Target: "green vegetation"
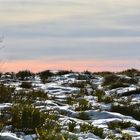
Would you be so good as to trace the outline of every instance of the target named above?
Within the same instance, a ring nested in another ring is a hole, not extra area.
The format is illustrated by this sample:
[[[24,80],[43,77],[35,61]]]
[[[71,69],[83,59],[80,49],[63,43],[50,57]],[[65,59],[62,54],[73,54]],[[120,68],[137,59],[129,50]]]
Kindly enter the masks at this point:
[[[103,86],[107,86],[109,89],[113,89],[121,87],[127,87],[132,84],[137,84],[138,82],[138,80],[137,79],[132,77],[133,78],[127,78],[119,76],[115,74],[109,74],[105,76],[104,79]]]
[[[16,77],[21,80],[28,80],[29,78],[34,76],[34,73],[31,72],[27,70],[23,71],[18,71],[20,72],[16,73]]]
[[[58,137],[58,140],[61,140],[63,137],[61,133],[61,127],[57,121],[49,118],[48,117],[44,126],[36,129],[37,131],[38,136],[39,134],[39,138],[40,140],[44,140],[57,139]]]
[[[58,132],[54,129],[53,130],[48,132],[47,130],[41,130],[37,129],[36,131],[38,135],[39,140],[66,140],[65,137],[66,136],[62,136],[64,135]]]
[[[74,130],[76,126],[76,122],[72,120],[70,120],[72,121],[68,123],[68,128],[70,132],[74,132]]]
[[[130,135],[126,133],[122,133],[122,137],[121,140],[132,140],[132,136],[130,136]]]
[[[113,130],[114,129],[121,128],[119,129],[124,129],[128,128],[132,126],[131,122],[117,121],[112,121],[114,122],[109,122],[108,124],[108,128]]]
[[[104,77],[108,75],[112,75],[116,73],[108,71],[104,71],[102,72],[97,72],[93,73],[96,75],[103,76]]]
[[[75,111],[84,111],[92,109],[92,108],[91,104],[85,99],[83,98],[78,100],[78,105],[75,109]]]
[[[120,96],[129,96],[130,97],[132,95],[140,94],[140,89],[138,87],[138,89],[130,91],[125,92]]]
[[[126,75],[130,77],[140,76],[140,71],[136,69],[132,69],[134,68],[130,69],[117,73],[120,74]]]
[[[46,70],[44,71],[43,71],[39,73],[38,73],[43,83],[46,83],[49,77],[54,76],[54,72],[53,74],[50,70]]]
[[[125,87],[123,88],[130,86],[128,84],[121,82],[115,82],[117,83],[113,83],[109,85],[109,89],[114,89],[122,87]]]
[[[24,88],[30,89],[32,87],[32,83],[30,82],[22,82],[21,87]]]
[[[102,102],[102,98],[105,96],[105,92],[102,90],[96,90],[95,93],[94,91],[92,95],[97,97],[97,101],[100,102]]]
[[[67,100],[63,102],[67,104],[69,105],[72,105],[76,102],[74,97],[70,96],[69,96],[65,99]]]
[[[75,87],[80,88],[80,89],[85,87],[86,85],[86,83],[84,82],[77,82],[70,84],[71,87]]]
[[[139,118],[140,114],[140,105],[139,104],[125,105],[116,105],[112,104],[111,110],[112,112],[116,112],[120,113],[124,115],[131,116],[136,119],[139,120],[140,120],[140,116]]]
[[[35,128],[41,127],[44,124],[45,120],[46,117],[44,113],[40,112],[39,110],[34,107],[30,105],[24,104],[16,104],[18,105],[13,105],[13,106],[11,110],[11,119],[12,117],[11,123],[13,127],[14,131],[22,130],[24,132],[25,130],[25,133],[33,133],[35,132]]]
[[[104,81],[103,86],[111,85],[111,84],[116,82],[120,77],[116,76],[118,75],[112,74],[108,74],[110,75],[106,75],[104,78]]]
[[[85,133],[89,132],[95,134],[95,135],[100,137],[101,138],[106,138],[104,136],[104,132],[102,128],[100,128],[96,127],[91,124],[89,124],[83,123],[85,124],[81,124],[80,127],[81,132],[85,132]]]
[[[129,134],[125,133],[122,133],[122,136],[117,137],[113,134],[110,134],[108,137],[109,140],[132,140],[132,138]]]
[[[71,69],[70,71],[66,70],[63,70],[59,71],[55,74],[60,76],[63,75],[73,73],[73,71]]]
[[[136,130],[139,132],[140,132],[140,125],[135,125]]]
[[[48,99],[48,97],[47,93],[43,93],[45,92],[38,90],[40,91],[35,91],[33,90],[28,92],[24,91],[17,93],[19,94],[14,94],[12,99],[13,103],[17,103],[15,104],[19,103],[17,104],[22,103],[29,103],[27,104],[35,103],[36,100],[39,100],[44,101]]]
[[[11,102],[12,100],[12,93],[14,92],[14,88],[10,88],[8,85],[8,87],[1,84],[0,87],[0,103],[2,103]]]
[[[90,120],[90,116],[85,112],[83,110],[81,113],[80,111],[77,117],[78,119],[85,120]]]

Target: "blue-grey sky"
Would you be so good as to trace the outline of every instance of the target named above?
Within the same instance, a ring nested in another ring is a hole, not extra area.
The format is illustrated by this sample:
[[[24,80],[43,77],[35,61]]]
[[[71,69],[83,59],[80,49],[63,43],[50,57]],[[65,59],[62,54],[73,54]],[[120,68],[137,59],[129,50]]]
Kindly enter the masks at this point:
[[[85,70],[90,70],[94,71],[101,70],[120,70],[128,68],[140,68],[140,63],[139,65],[140,57],[139,58],[140,49],[140,1],[136,0],[0,0],[0,35],[4,37],[3,43],[0,44],[6,46],[1,51],[0,59],[5,62],[4,68],[6,71],[13,70],[15,71],[23,69],[31,69],[32,71],[36,71],[46,69],[62,69]]]

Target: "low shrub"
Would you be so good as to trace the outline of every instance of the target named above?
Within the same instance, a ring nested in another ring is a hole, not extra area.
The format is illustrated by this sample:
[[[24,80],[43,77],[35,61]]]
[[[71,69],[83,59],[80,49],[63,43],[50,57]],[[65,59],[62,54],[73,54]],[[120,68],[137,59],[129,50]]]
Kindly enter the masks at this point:
[[[130,77],[140,76],[140,71],[136,69],[132,69],[134,68],[130,69],[120,72],[118,73],[121,74],[126,75]]]
[[[105,92],[102,90],[96,90],[93,94],[93,96],[97,96],[97,100],[98,102],[102,102],[105,95]]]
[[[80,127],[81,132],[87,133],[91,132],[90,133],[96,134],[94,135],[101,137],[99,138],[104,138],[104,133],[102,132],[104,132],[102,128],[100,128],[96,127],[91,124],[89,124],[83,123],[85,124],[81,124]]]
[[[21,82],[23,83],[19,86],[23,88],[30,89],[32,87],[32,83],[30,82]]]
[[[109,122],[108,124],[108,128],[114,130],[112,129],[121,128],[119,129],[124,129],[128,128],[132,126],[132,123],[130,122],[116,121],[112,121],[114,122]]]
[[[124,115],[131,116],[136,119],[139,120],[140,120],[140,116],[139,118],[140,114],[140,109],[139,104],[131,105],[116,105],[112,104],[111,109],[112,112],[115,112],[120,113]]]
[[[126,133],[122,133],[122,135],[121,140],[132,140],[132,136]]]
[[[83,112],[83,111],[79,113],[77,117],[78,119],[85,120],[90,120],[90,116],[85,112]]]
[[[122,87],[125,88],[123,87],[128,87],[130,85],[122,82],[115,82],[117,83],[113,83],[109,85],[109,89],[114,89]]]
[[[78,101],[78,105],[75,109],[75,111],[84,111],[92,109],[92,107],[90,103],[85,99],[81,98],[83,99],[79,99]]]
[[[50,70],[47,70],[43,71],[37,74],[40,76],[40,77],[43,83],[46,83],[49,77],[54,76],[54,72],[53,74]]]
[[[103,86],[106,86],[111,84],[114,83],[120,79],[120,77],[115,74],[108,74],[110,75],[106,75],[104,78]]]
[[[19,130],[20,130],[26,133],[34,133],[36,127],[41,127],[45,122],[45,118],[46,120],[45,114],[44,114],[37,109],[30,105],[20,104],[16,104],[18,105],[13,105],[12,109],[11,110],[11,116],[12,120],[11,121],[11,125],[12,125],[15,132]]]
[[[33,73],[28,70],[23,70],[25,71],[18,71],[20,72],[16,73],[16,77],[21,80],[28,80],[30,78],[28,77],[33,77],[34,75],[34,73]]]
[[[77,82],[70,84],[71,87],[84,88],[86,84],[85,82]]]
[[[70,132],[74,132],[74,130],[76,126],[76,122],[72,120],[70,120],[72,121],[68,123],[68,128]]]
[[[10,86],[5,86],[1,84],[0,87],[0,103],[12,102],[12,93],[14,92],[14,88],[8,87]]]

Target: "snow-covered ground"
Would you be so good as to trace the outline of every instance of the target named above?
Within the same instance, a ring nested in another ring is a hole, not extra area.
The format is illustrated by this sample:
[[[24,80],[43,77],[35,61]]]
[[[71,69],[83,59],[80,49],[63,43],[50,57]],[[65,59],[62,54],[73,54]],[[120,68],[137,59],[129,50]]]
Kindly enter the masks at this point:
[[[118,101],[123,99],[120,95],[129,91],[135,91],[140,86],[136,85],[131,85],[128,87],[122,88],[122,87],[114,89],[104,89],[102,85],[104,79],[102,76],[98,75],[94,76],[94,78],[90,79],[79,80],[78,77],[77,79],[78,75],[77,73],[71,73],[66,75],[56,76],[50,77],[49,82],[50,83],[43,83],[38,75],[35,76],[34,79],[26,81],[27,82],[31,82],[34,90],[40,90],[44,92],[44,94],[47,94],[50,99],[49,99],[45,101],[41,101],[35,100],[37,101],[33,104],[42,111],[46,111],[51,110],[57,111],[59,114],[59,119],[60,123],[64,129],[63,132],[68,127],[68,123],[72,120],[76,122],[75,130],[76,128],[78,132],[69,132],[70,135],[74,135],[78,137],[78,140],[95,140],[102,139],[99,137],[92,133],[86,133],[80,132],[79,124],[88,123],[89,123],[96,127],[101,128],[104,130],[104,134],[107,140],[107,134],[111,133],[117,136],[118,132],[109,129],[108,124],[108,123],[113,122],[131,122],[134,126],[136,125],[140,126],[140,121],[139,121],[135,119],[131,116],[123,115],[119,113],[113,112],[111,112],[111,106],[114,102],[112,103],[106,103],[101,101],[101,102],[97,101],[97,97],[92,94],[95,90],[95,86],[97,90],[104,90],[105,92],[105,96],[115,97],[114,96],[118,95],[121,97],[117,97],[115,98],[117,99],[113,101],[119,100]],[[2,132],[0,135],[0,140],[3,139],[20,140],[24,139],[27,140],[32,140],[32,137],[29,135],[19,138],[15,134],[8,132]],[[75,110],[75,107],[80,98],[82,98],[86,100],[91,106],[91,108],[87,110]],[[135,129],[127,128],[129,129],[124,129],[120,130],[124,133],[127,133],[132,136],[133,139],[140,139],[140,132],[139,132]],[[13,81],[8,80],[10,81],[4,84],[7,86],[11,85],[10,86],[15,88],[15,92],[22,90],[27,90],[20,87],[22,81],[18,80],[13,82]],[[86,88],[85,96],[81,95],[80,96],[81,90],[79,87],[72,87],[71,84],[76,83],[83,83],[89,82],[88,83],[84,88],[84,92]],[[140,94],[136,94],[138,95],[131,95],[131,103],[139,103],[140,95]],[[13,105],[9,103],[2,103],[4,104],[0,104],[0,110],[7,109],[5,108],[9,108]],[[69,96],[74,98],[74,103],[70,104],[66,102]],[[81,112],[85,112],[87,119],[83,119],[78,117]],[[1,77],[3,78],[2,83],[5,77]],[[125,77],[128,79],[131,77]],[[123,75],[120,76],[123,77]]]

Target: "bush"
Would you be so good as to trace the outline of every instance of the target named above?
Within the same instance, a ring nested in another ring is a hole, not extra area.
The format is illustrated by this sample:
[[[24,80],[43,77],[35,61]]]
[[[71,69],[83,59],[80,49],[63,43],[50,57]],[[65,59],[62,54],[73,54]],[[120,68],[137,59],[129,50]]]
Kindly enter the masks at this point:
[[[68,127],[70,132],[74,132],[74,130],[76,126],[76,122],[72,120],[70,120],[72,121],[68,123]]]
[[[110,74],[104,77],[103,87],[104,86],[106,86],[116,82],[120,77],[116,76],[118,75],[112,74]]]
[[[77,118],[83,120],[90,120],[90,116],[85,112],[81,112],[79,113]]]
[[[12,100],[12,93],[14,92],[14,88],[7,87],[3,85],[0,85],[0,103],[11,102]]]
[[[17,93],[19,94],[14,94],[13,97],[12,101],[14,102],[12,103],[21,103],[19,104],[24,103],[31,104],[32,103],[36,103],[37,100],[44,101],[46,101],[48,98],[48,94],[42,91],[33,91],[35,90],[27,92],[25,91],[21,91]]]
[[[86,84],[84,83],[86,82],[76,82],[69,85],[72,87],[83,88],[84,88]]]
[[[63,75],[73,73],[73,71],[72,70],[68,71],[69,70],[63,70],[59,71],[55,74],[58,75]]]
[[[85,71],[82,73],[88,76],[88,78],[92,79],[95,78],[93,73],[89,71]]]
[[[97,96],[97,100],[98,102],[102,102],[104,95],[105,97],[105,92],[101,90],[96,90],[95,93],[92,94],[95,96]]]
[[[21,86],[19,87],[30,89],[32,87],[32,83],[30,82],[22,82]]]
[[[123,78],[121,77],[119,82],[121,83],[130,84],[138,84],[138,79],[132,77],[129,79],[127,78]]]
[[[16,73],[16,77],[21,80],[28,80],[30,76],[31,77],[35,75],[31,72],[27,70],[24,71],[18,71],[20,72]]]
[[[2,75],[2,74],[0,71],[0,79]]]
[[[75,108],[76,111],[84,111],[92,109],[91,103],[90,105],[89,102],[85,99],[81,98],[83,99],[79,99],[78,103],[78,107]]]
[[[135,89],[137,90],[128,91],[121,94],[121,96],[128,96],[138,94],[140,94],[140,89]]]
[[[73,105],[74,103],[75,102],[76,102],[74,97],[68,96],[66,99],[65,103],[69,105]]]
[[[89,75],[85,74],[79,74],[77,80],[89,80]]]
[[[62,136],[64,135],[59,132],[55,131],[55,127],[54,130],[50,131],[44,130],[40,129],[42,130],[38,129],[36,129],[36,134],[37,132],[38,138],[40,140],[65,140],[65,136],[67,135]],[[67,137],[68,139],[68,136]]]
[[[135,125],[136,130],[139,132],[140,132],[140,125]]]
[[[42,100],[47,100],[48,98],[48,94],[42,91],[32,91],[26,94],[28,98],[29,100],[29,98],[33,100],[36,100],[38,98]]]
[[[50,70],[46,70],[44,71],[43,71],[39,73],[38,73],[43,83],[46,83],[49,77],[54,76],[54,72],[53,74]]]
[[[115,82],[117,83],[113,83],[109,85],[109,89],[114,89],[122,87],[128,87],[130,85],[125,83],[119,82]]]
[[[114,103],[111,107],[111,111],[114,112],[120,113],[124,115],[131,116],[136,119],[139,120],[140,120],[140,116],[139,118],[140,114],[140,109],[139,104],[131,105],[114,105]]]
[[[100,137],[103,138],[104,138],[104,136],[103,129],[101,128],[96,127],[91,124],[84,124],[86,123],[82,124],[81,123],[80,128],[81,132],[88,133],[86,132],[90,133],[88,132],[95,134],[95,135]]]
[[[105,76],[115,74],[113,72],[105,71],[101,72],[96,72],[93,74],[97,75],[105,77]]]
[[[107,104],[110,103],[112,103],[114,101],[114,97],[112,96],[105,95],[105,92],[101,90],[98,90],[94,92],[96,93],[92,94],[97,97],[97,101],[99,102],[103,102]]]
[[[46,120],[43,126],[39,128],[36,129],[36,133],[38,136],[39,140],[64,140],[64,137],[62,133],[61,132],[61,127],[57,120],[58,120],[57,116],[52,114],[53,115],[48,114],[46,117]]]
[[[129,79],[124,77],[121,77],[115,74],[108,74],[110,75],[106,75],[104,78],[103,86],[109,86],[109,89],[113,89],[121,87],[127,87],[131,84],[137,84],[138,82],[138,80],[133,78],[133,77]]]
[[[108,128],[113,130],[117,128],[124,129],[128,128],[132,126],[132,123],[130,122],[125,122],[121,121],[123,122],[119,121],[112,121],[114,122],[109,122],[108,124]]]
[[[105,103],[107,103],[105,104],[111,103],[115,100],[114,99],[112,96],[105,96],[100,100]]]
[[[12,120],[11,122],[13,127],[14,127],[14,131],[16,131],[20,130],[26,133],[33,133],[35,132],[35,128],[40,127],[44,124],[45,120],[45,115],[39,111],[39,110],[35,108],[30,105],[21,104],[17,105],[19,104],[12,106],[11,114]]]
[[[132,140],[132,136],[126,133],[122,133],[122,137],[121,140]]]
[[[136,69],[132,69],[134,68],[130,69],[120,72],[118,73],[121,74],[126,75],[130,77],[140,76],[140,71]]]

